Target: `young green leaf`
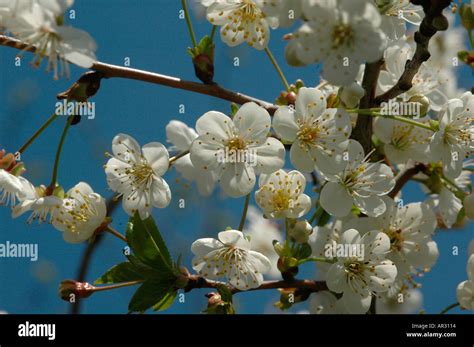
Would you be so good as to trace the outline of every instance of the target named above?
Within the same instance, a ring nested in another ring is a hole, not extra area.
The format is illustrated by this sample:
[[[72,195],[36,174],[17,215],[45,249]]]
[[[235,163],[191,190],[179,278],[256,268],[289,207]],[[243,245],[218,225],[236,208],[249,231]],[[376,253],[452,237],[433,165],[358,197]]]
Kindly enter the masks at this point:
[[[145,281],[137,290],[131,300],[128,308],[130,312],[143,312],[156,305],[157,305],[160,310],[160,307],[169,307],[172,302],[170,304],[170,294],[177,291],[174,288],[174,278],[154,278]]]
[[[152,217],[151,216],[145,220],[142,220],[137,212],[130,220],[129,225],[126,232],[126,236],[129,244],[135,255],[144,263],[161,272],[165,272],[172,273],[172,260],[165,243]]]
[[[130,262],[126,262],[115,265],[111,268],[104,274],[98,279],[93,283],[97,284],[110,284],[127,282],[134,281],[144,280],[145,276]]]

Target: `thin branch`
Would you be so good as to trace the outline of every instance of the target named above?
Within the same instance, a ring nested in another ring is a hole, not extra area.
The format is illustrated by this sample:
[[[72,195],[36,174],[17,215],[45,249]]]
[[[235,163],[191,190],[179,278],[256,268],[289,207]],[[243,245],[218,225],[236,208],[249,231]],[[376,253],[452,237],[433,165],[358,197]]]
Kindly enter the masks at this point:
[[[121,78],[146,82],[184,90],[215,97],[221,99],[236,103],[241,105],[248,102],[254,102],[265,108],[271,115],[276,111],[277,106],[271,103],[243,94],[226,89],[216,84],[208,85],[190,81],[182,80],[176,77],[155,73],[147,71],[108,64],[100,62],[96,62],[91,68],[92,70],[103,73],[103,78]],[[0,46],[4,46],[31,52],[35,52],[36,49],[19,40],[6,36],[0,34]]]
[[[426,170],[426,166],[423,164],[419,163],[413,167],[408,169],[402,174],[399,176],[393,189],[388,195],[389,197],[394,198],[398,194],[408,181],[409,181],[417,174]]]
[[[259,287],[243,291],[232,287],[231,289],[232,293],[236,293],[260,290],[277,289],[286,289],[291,288],[300,289],[304,289],[310,292],[314,292],[326,290],[328,289],[325,282],[321,281],[305,280],[293,280],[291,281],[280,280],[276,281],[267,281],[261,284]],[[186,292],[190,291],[194,289],[203,288],[207,288],[218,289],[221,285],[228,286],[226,283],[217,281],[208,280],[202,277],[194,275],[188,277],[189,282],[185,289]]]
[[[428,50],[430,39],[439,31],[447,30],[448,24],[447,18],[443,16],[442,11],[450,5],[451,0],[439,0],[435,1],[429,0],[410,0],[413,4],[422,6],[425,13],[425,17],[421,23],[419,29],[415,34],[414,38],[416,43],[416,49],[412,59],[407,61],[404,71],[396,84],[390,89],[375,99],[375,104],[379,105],[383,102],[393,99],[411,89],[413,85],[413,78],[418,72],[422,64],[430,58],[430,54]]]

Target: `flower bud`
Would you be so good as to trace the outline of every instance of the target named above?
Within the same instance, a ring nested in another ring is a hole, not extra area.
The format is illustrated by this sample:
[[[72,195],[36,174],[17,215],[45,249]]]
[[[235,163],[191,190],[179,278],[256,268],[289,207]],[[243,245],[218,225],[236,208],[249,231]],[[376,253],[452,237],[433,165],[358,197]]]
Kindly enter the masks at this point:
[[[474,12],[470,5],[464,4],[460,7],[459,13],[461,18],[461,22],[464,27],[468,30],[473,30],[474,28]]]
[[[69,101],[85,102],[91,97],[95,95],[100,88],[101,79],[103,78],[103,73],[99,72],[87,72],[82,75],[77,82],[74,83],[68,90],[57,95],[57,98],[60,100],[66,99]]]
[[[214,66],[213,59],[209,55],[203,54],[199,54],[192,58],[196,76],[205,84],[212,84],[214,76]]]
[[[469,219],[474,220],[474,193],[472,193],[465,197],[463,203],[466,215]]]
[[[13,154],[9,153],[5,155],[5,151],[3,149],[0,153],[0,169],[6,170],[9,171],[8,169],[15,163],[15,158]]]
[[[62,299],[66,301],[70,301],[71,295],[72,293],[78,298],[86,298],[93,294],[96,288],[90,284],[86,282],[79,282],[72,280],[66,280],[61,282],[59,289],[59,295]]]
[[[305,220],[300,220],[302,221],[297,221],[289,230],[289,236],[297,243],[298,243],[302,244],[307,242],[309,238],[309,235],[311,235],[313,231],[313,229],[311,225]]]
[[[285,249],[285,245],[280,242],[279,242],[276,240],[273,241],[273,246],[276,253],[280,256],[282,256],[284,253]]]
[[[365,90],[358,83],[354,82],[352,84],[346,87],[342,87],[339,93],[339,97],[346,107],[350,108],[354,108],[358,105],[360,100],[365,94]]]
[[[231,302],[225,302],[222,298],[220,294],[213,292],[212,292],[205,295],[208,299],[208,306],[205,312],[209,314],[235,314],[235,311],[233,306]]]

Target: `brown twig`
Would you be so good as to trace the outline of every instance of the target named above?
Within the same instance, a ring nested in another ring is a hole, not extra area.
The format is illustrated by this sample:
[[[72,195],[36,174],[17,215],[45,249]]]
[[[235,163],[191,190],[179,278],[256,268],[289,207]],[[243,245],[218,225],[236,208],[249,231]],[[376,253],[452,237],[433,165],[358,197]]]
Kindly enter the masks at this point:
[[[103,78],[121,78],[133,80],[137,80],[149,83],[161,85],[173,88],[185,90],[218,98],[239,104],[243,104],[249,102],[254,102],[265,108],[271,115],[275,112],[277,108],[274,104],[243,94],[226,89],[216,84],[209,85],[190,81],[183,80],[179,78],[137,69],[135,69],[108,64],[101,62],[96,62],[91,68],[92,70],[103,73]],[[30,52],[35,52],[35,47],[13,38],[4,35],[0,35],[0,45]]]
[[[293,288],[298,289],[304,289],[310,292],[314,292],[326,290],[328,289],[325,282],[321,281],[305,280],[293,280],[291,281],[279,280],[277,281],[267,281],[263,283],[258,287],[244,291],[231,287],[232,293],[236,293],[260,290]],[[189,281],[187,286],[183,289],[187,292],[194,289],[203,288],[207,288],[218,289],[218,287],[223,285],[227,287],[227,284],[223,282],[215,281],[208,280],[202,277],[195,275],[190,275],[188,278]]]
[[[430,40],[438,31],[445,31],[448,27],[448,20],[443,16],[442,11],[450,5],[451,0],[410,0],[413,4],[422,6],[425,13],[425,17],[422,21],[419,29],[415,34],[414,38],[416,43],[416,50],[411,60],[407,61],[404,71],[396,84],[390,89],[375,99],[375,104],[378,105],[396,97],[411,89],[413,85],[413,79],[423,62],[427,61],[431,57],[428,48]]]
[[[423,164],[419,163],[413,167],[408,169],[402,174],[400,176],[397,180],[395,186],[391,192],[387,195],[393,199],[401,190],[407,182],[411,180],[415,175],[426,170],[426,166]]]
[[[361,99],[360,106],[361,109],[368,109],[374,106],[374,101],[376,88],[381,68],[385,62],[382,58],[377,61],[372,63],[367,63],[365,66],[365,71],[362,83],[365,93],[364,97]],[[359,115],[351,137],[359,142],[363,146],[365,153],[370,153],[372,146],[372,124],[373,120],[372,117],[368,117]]]

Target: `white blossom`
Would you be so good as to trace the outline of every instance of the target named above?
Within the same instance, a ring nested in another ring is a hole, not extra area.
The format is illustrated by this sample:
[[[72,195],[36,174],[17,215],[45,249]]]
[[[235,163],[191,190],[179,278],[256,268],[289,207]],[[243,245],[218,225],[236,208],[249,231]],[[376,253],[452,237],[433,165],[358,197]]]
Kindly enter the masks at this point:
[[[247,103],[240,108],[232,119],[222,113],[214,111],[208,112],[198,119],[196,126],[199,137],[194,140],[190,151],[192,164],[199,169],[205,170],[208,175],[216,175],[224,192],[232,197],[240,197],[250,193],[256,183],[256,174],[264,173],[269,174],[282,168],[284,164],[285,149],[282,143],[276,139],[268,136],[271,125],[270,116],[266,110],[254,103]]]
[[[105,170],[109,187],[120,196],[123,196],[123,208],[130,216],[134,215],[138,211],[142,219],[146,219],[149,215],[153,207],[160,208],[165,208],[170,203],[171,197],[171,192],[169,186],[161,176],[167,172],[169,165],[169,155],[165,147],[160,143],[156,142],[148,143],[140,149],[139,144],[130,135],[120,134],[113,139],[112,145],[113,157],[109,160],[105,166]]]
[[[439,123],[439,130],[433,136],[430,149],[432,153],[436,155],[437,159],[442,161],[444,174],[449,178],[453,179],[457,177],[461,174],[464,159],[474,152],[474,128],[473,124],[474,118],[474,97],[470,92],[466,92],[460,99],[450,99],[438,115]]]
[[[15,206],[17,202],[26,199],[31,195],[34,190],[32,187],[31,183],[27,181],[24,177],[14,175],[4,169],[0,169],[0,205],[10,205],[11,207]]]
[[[311,314],[346,314],[348,313],[343,304],[341,300],[336,298],[331,292],[327,291],[321,291],[311,294],[309,302],[309,310]]]
[[[325,1],[309,0],[303,3],[303,10],[304,16],[308,21],[299,28],[293,35],[286,49],[286,56],[289,63],[293,65],[305,65],[313,63],[324,63],[322,77],[332,84],[346,86],[354,82],[360,65],[365,62],[372,62],[381,58],[386,44],[386,37],[381,28],[381,16],[373,3],[365,0],[329,0]]]
[[[192,245],[191,249],[195,256],[192,261],[193,269],[206,278],[213,279],[225,277],[236,289],[245,290],[258,287],[263,281],[263,274],[267,273],[271,267],[269,259],[262,254],[251,250],[249,240],[245,238],[242,232],[235,230],[222,231],[218,235],[218,239],[206,238],[196,240]]]
[[[410,203],[402,206],[403,201],[396,202],[388,197],[384,197],[387,208],[385,213],[375,218],[364,218],[360,220],[359,225],[364,225],[364,230],[377,230],[386,234],[390,240],[390,248],[391,252],[386,257],[393,261],[397,268],[400,277],[410,273],[414,273],[417,269],[423,270],[431,268],[435,263],[439,255],[437,244],[431,239],[437,226],[436,216],[429,205],[422,203]]]
[[[220,33],[222,41],[232,47],[240,44],[246,42],[251,46],[259,50],[266,48],[268,44],[270,36],[270,27],[275,28],[279,22],[268,19],[262,10],[262,4],[256,0],[217,0],[207,8],[207,19],[212,25],[221,26]]]
[[[105,199],[93,191],[87,183],[81,182],[67,192],[60,208],[53,219],[52,223],[54,227],[63,233],[64,240],[69,243],[79,243],[88,240],[94,233],[94,232],[105,220],[107,212]]]
[[[59,78],[59,70],[69,78],[69,62],[84,68],[90,68],[96,60],[95,52],[97,48],[94,40],[89,34],[81,30],[65,25],[58,19],[59,14],[52,11],[50,9],[63,10],[68,4],[68,2],[47,1],[45,0],[38,3],[34,2],[29,6],[24,6],[14,12],[14,15],[7,16],[3,15],[2,23],[7,29],[13,33],[15,37],[24,42],[30,47],[36,48],[34,64],[39,67],[44,57],[48,59],[47,71],[54,71],[54,78]]]
[[[419,127],[401,122],[394,119],[380,117],[374,120],[373,125],[374,133],[383,144],[385,154],[390,161],[397,164],[402,164],[411,159],[420,162],[429,162],[432,156],[429,152],[431,138],[433,133],[429,130]],[[430,118],[426,117],[417,121],[423,123],[428,123]]]
[[[292,144],[290,151],[290,159],[292,164],[297,170],[308,173],[314,171],[316,167],[322,171],[334,173],[343,167],[342,153],[346,150],[351,130],[350,116],[342,109],[327,109],[326,99],[320,90],[313,88],[303,88],[299,90],[294,108],[285,106],[279,107],[274,116],[273,127],[278,136],[284,141]]]
[[[62,205],[62,198],[52,195],[45,195],[46,187],[42,186],[36,189],[30,182],[24,187],[28,190],[24,197],[20,199],[20,203],[13,208],[11,217],[16,218],[28,212],[32,212],[27,221],[29,224],[35,221],[42,223],[47,222],[52,223]]]
[[[381,27],[390,40],[395,40],[400,39],[405,35],[407,23],[418,26],[422,21],[424,13],[422,7],[414,5],[408,0],[374,0],[382,16],[382,23]]]
[[[474,254],[471,254],[468,260],[467,268],[468,280],[461,282],[458,286],[456,291],[458,303],[465,309],[474,310]]]
[[[440,67],[435,67],[426,62],[424,62],[412,80],[412,87],[406,92],[399,96],[400,101],[407,102],[414,96],[426,96],[430,102],[430,109],[436,111],[440,110],[442,105],[447,101],[447,97],[443,91],[443,85],[448,82],[448,78]],[[378,94],[386,92],[396,84],[404,72],[406,63],[413,56],[414,52],[413,44],[410,44],[403,40],[400,40],[391,44],[384,53],[385,67],[380,73],[378,81]]]
[[[342,293],[342,302],[349,313],[364,313],[368,311],[372,300],[373,293],[379,293],[387,291],[394,282],[397,275],[397,269],[393,262],[385,259],[385,255],[390,249],[390,241],[387,235],[381,232],[375,231],[371,231],[367,232],[361,237],[358,231],[354,229],[349,229],[342,234],[340,244],[346,245],[358,245],[364,250],[363,259],[355,257],[339,257],[336,262],[329,269],[327,275],[327,285],[330,290],[336,293]]]
[[[368,161],[368,157],[364,157],[364,151],[361,145],[356,141],[351,140],[347,152],[347,159],[346,166],[342,171],[337,174],[330,174],[323,172],[327,182],[322,189],[320,197],[321,206],[329,213],[337,217],[342,217],[346,216],[350,213],[353,203],[365,214],[375,217],[384,213],[386,209],[386,205],[382,197],[390,192],[393,188],[395,184],[392,171],[387,165],[379,163],[372,163]]]
[[[195,181],[197,185],[199,193],[204,196],[209,196],[214,190],[217,180],[216,174],[213,172],[209,173],[204,170],[193,165],[189,153],[174,161],[173,165],[180,174],[187,180],[191,182]],[[184,123],[173,119],[166,127],[167,139],[173,146],[168,150],[173,151],[178,151],[180,154],[190,150],[192,143],[198,136],[195,130],[189,127]]]
[[[279,170],[269,175],[261,175],[259,182],[260,189],[255,194],[255,199],[257,203],[263,211],[265,216],[269,218],[300,218],[311,209],[311,200],[309,196],[304,193],[306,185],[306,179],[301,173],[295,170],[287,173],[283,170]]]

